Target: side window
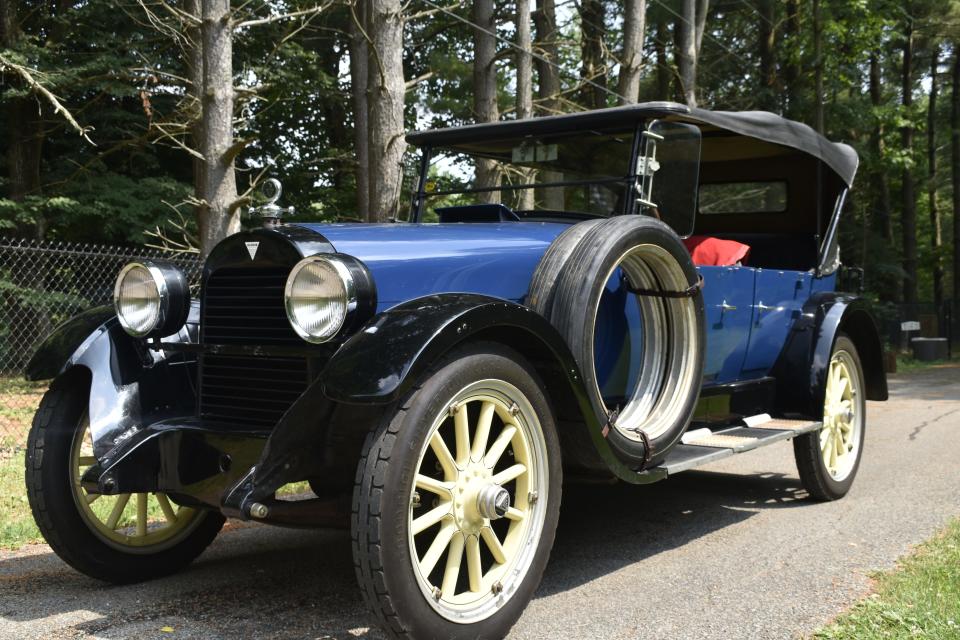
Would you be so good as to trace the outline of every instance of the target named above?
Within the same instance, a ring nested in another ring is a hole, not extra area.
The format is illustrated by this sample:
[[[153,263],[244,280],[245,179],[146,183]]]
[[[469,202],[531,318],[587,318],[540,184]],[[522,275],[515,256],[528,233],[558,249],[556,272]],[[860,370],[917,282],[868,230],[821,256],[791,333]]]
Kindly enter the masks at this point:
[[[758,182],[705,183],[700,185],[698,209],[700,214],[782,213],[787,210],[787,185],[785,181]]]

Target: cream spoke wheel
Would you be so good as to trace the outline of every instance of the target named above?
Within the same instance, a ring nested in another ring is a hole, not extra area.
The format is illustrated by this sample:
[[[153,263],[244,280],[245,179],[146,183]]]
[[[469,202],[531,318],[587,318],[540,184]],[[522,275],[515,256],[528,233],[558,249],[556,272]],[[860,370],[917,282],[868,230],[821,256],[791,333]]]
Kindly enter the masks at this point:
[[[446,619],[466,623],[480,621],[494,614],[518,588],[534,558],[544,521],[544,509],[537,504],[546,497],[549,471],[545,443],[539,420],[529,400],[512,384],[494,379],[475,382],[459,392],[440,415],[436,416],[419,455],[411,489],[407,527],[411,559],[418,584],[427,601]]]
[[[837,350],[830,361],[824,398],[823,426],[820,435],[820,447],[824,466],[831,477],[838,481],[844,480],[852,472],[858,456],[861,439],[863,417],[860,415],[859,378],[854,374],[857,370],[852,356],[846,350]]]
[[[84,472],[96,462],[88,421],[85,415],[71,447],[70,474],[75,503],[82,518],[95,535],[110,546],[131,553],[153,553],[168,548],[182,540],[198,526],[202,519],[202,512],[190,508],[173,505],[164,493],[145,493],[110,495],[88,493],[81,483]]]

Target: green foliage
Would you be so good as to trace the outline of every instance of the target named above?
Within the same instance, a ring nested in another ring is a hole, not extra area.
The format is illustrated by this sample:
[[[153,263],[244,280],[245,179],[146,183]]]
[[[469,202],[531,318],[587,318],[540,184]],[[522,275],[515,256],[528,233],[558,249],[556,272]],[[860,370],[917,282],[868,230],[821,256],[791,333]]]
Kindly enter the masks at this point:
[[[911,638],[960,638],[960,520],[954,520],[939,534],[919,547],[915,552],[900,562],[897,570],[875,576],[877,584],[875,593],[855,606],[830,625],[818,631],[814,637],[824,640],[869,640]]]

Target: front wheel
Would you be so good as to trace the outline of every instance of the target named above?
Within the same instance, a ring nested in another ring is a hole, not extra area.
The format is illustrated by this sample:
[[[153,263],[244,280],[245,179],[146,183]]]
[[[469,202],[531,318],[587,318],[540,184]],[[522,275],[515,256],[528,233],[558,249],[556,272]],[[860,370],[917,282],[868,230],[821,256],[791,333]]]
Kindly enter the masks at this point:
[[[516,622],[538,585],[552,546],[559,512],[561,488],[560,451],[554,421],[542,387],[533,369],[516,353],[495,345],[479,345],[462,351],[437,368],[368,439],[358,468],[352,528],[356,569],[363,595],[387,633],[404,638],[500,638]]]
[[[820,431],[803,435],[794,440],[794,451],[801,482],[813,499],[828,501],[839,499],[849,491],[856,475],[862,454],[865,426],[865,403],[863,370],[855,345],[847,336],[841,334],[836,341],[827,372],[824,401],[823,425]]]
[[[83,472],[95,462],[86,409],[87,396],[86,381],[79,376],[69,374],[55,380],[41,402],[34,419],[28,440],[26,463],[27,494],[36,524],[52,549],[65,561],[76,569],[92,577],[114,583],[136,582],[172,573],[189,563],[209,545],[222,527],[224,519],[220,514],[178,506],[162,493],[103,495],[87,493],[80,483]]]

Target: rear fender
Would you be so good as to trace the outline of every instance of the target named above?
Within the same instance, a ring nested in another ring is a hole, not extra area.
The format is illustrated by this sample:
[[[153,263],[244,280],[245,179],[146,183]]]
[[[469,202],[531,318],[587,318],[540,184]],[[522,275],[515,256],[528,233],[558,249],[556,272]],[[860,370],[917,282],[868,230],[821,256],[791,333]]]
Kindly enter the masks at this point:
[[[186,353],[170,353],[150,349],[145,340],[132,337],[123,330],[111,307],[99,307],[79,315],[58,328],[42,343],[27,366],[27,377],[32,380],[52,378],[79,368],[88,371],[90,384],[88,406],[88,414],[95,455],[101,457],[122,442],[139,432],[143,426],[169,417],[191,415],[195,409],[196,357]],[[165,342],[195,342],[199,305],[193,302],[187,324],[176,335],[165,338]]]
[[[888,396],[887,382],[883,364],[883,348],[879,333],[865,300],[853,295],[825,292],[813,295],[805,305],[773,370],[777,383],[776,403],[778,411],[785,413],[796,413],[815,418],[822,414],[828,366],[837,336],[843,332],[854,342],[863,367],[866,389],[866,399],[885,401]]]

